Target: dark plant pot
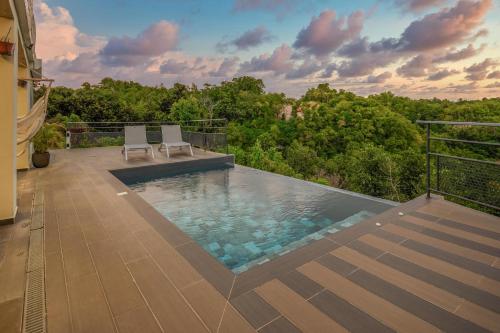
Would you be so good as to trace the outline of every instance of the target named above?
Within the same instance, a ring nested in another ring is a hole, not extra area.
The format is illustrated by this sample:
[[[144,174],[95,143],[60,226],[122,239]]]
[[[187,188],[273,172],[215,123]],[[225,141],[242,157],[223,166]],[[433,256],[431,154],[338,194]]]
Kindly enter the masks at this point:
[[[5,55],[9,56],[13,55],[14,48],[14,44],[9,42],[0,41],[0,55]]]
[[[49,152],[41,153],[36,153],[36,152],[32,154],[32,161],[33,165],[37,168],[43,168],[48,166],[50,159],[50,154]]]

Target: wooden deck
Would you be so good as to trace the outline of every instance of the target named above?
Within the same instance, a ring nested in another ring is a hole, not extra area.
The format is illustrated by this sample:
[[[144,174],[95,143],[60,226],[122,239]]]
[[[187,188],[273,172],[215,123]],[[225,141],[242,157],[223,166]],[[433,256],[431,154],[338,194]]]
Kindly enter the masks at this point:
[[[31,208],[34,192],[43,193],[47,321],[49,332],[287,332],[435,332],[500,332],[500,219],[437,198],[430,200],[419,198],[362,223],[309,245],[236,276],[226,269],[188,237],[136,195],[116,196],[127,188],[106,170],[168,162],[163,155],[153,161],[138,152],[125,163],[117,148],[56,150],[49,168],[26,172],[19,179],[19,222],[13,225],[0,227],[0,332],[19,332],[21,327]],[[211,158],[214,154],[196,150],[194,158]],[[183,155],[176,155],[170,162],[193,159]]]

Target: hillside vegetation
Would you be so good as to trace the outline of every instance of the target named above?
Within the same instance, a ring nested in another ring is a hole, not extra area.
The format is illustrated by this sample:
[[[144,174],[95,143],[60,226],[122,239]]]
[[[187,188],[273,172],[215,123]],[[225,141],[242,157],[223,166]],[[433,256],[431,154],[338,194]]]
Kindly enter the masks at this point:
[[[389,92],[363,98],[347,91],[333,89],[326,84],[310,89],[299,99],[288,98],[283,94],[265,93],[263,81],[250,77],[240,77],[218,85],[206,85],[202,88],[177,84],[172,87],[147,87],[136,83],[104,79],[97,85],[84,84],[78,89],[56,87],[51,94],[49,101],[49,119],[56,122],[77,121],[181,121],[209,118],[225,118],[229,121],[228,136],[231,153],[235,154],[237,163],[257,168],[392,200],[403,202],[425,192],[425,138],[423,128],[415,123],[417,119],[432,120],[500,122],[500,98],[473,101],[419,100],[396,96]],[[438,127],[432,128],[435,135],[481,141],[499,141],[500,133],[493,128]],[[435,144],[440,152],[481,159],[499,160],[499,149],[483,146]]]

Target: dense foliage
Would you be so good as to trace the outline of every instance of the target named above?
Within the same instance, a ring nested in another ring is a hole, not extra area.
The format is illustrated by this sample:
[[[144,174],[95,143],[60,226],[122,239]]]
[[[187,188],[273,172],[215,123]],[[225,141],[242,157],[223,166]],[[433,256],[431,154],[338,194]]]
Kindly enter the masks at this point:
[[[104,79],[97,85],[84,84],[80,89],[57,87],[49,97],[49,117],[57,121],[158,121],[226,118],[229,122],[228,135],[231,153],[235,154],[238,163],[261,169],[398,201],[408,200],[424,192],[425,164],[425,137],[423,128],[415,123],[416,119],[435,120],[500,122],[500,98],[473,101],[419,100],[396,96],[389,92],[363,98],[347,91],[332,89],[326,83],[308,90],[301,99],[290,99],[283,94],[265,93],[263,81],[250,77],[240,77],[217,85],[206,85],[202,88],[175,84],[172,88],[143,86],[137,83]],[[499,134],[491,128],[437,127],[432,130],[436,135],[473,140],[498,140]],[[498,160],[498,149],[486,146],[446,145],[435,144],[441,152],[483,159],[489,158]]]

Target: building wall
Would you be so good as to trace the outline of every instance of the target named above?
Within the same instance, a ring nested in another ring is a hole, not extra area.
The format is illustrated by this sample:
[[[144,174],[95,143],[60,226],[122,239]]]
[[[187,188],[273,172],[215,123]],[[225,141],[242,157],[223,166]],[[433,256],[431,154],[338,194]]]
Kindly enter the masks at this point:
[[[0,222],[9,220],[15,217],[17,207],[16,202],[16,155],[17,101],[17,88],[18,48],[16,44],[14,56],[0,56]],[[10,35],[10,41],[17,42],[17,24],[14,20],[0,17],[0,34],[5,35],[11,26],[12,28]]]

